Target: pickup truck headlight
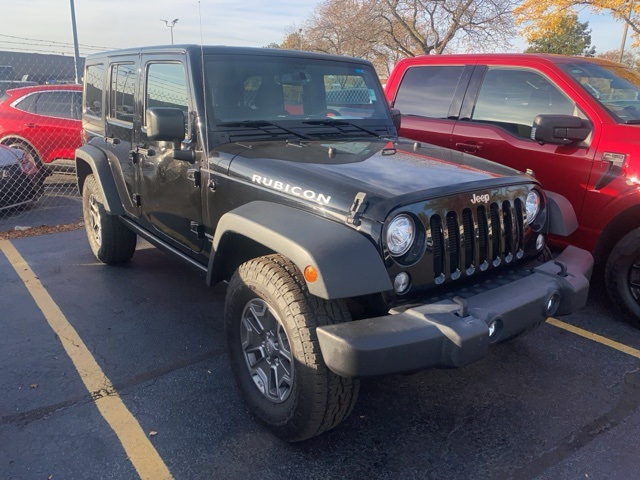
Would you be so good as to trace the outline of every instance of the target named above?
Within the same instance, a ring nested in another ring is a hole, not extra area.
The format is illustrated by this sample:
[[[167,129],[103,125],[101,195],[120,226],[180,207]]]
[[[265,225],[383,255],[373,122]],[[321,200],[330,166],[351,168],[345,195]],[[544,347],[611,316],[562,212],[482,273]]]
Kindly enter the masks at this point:
[[[533,221],[534,222],[540,210],[541,199],[539,194],[536,190],[532,190],[527,194],[526,205],[526,211],[527,221],[530,225]]]
[[[412,218],[404,213],[397,216],[389,223],[386,234],[386,241],[387,247],[392,256],[396,257],[401,256],[408,252],[412,245],[416,237],[416,231],[414,222]]]

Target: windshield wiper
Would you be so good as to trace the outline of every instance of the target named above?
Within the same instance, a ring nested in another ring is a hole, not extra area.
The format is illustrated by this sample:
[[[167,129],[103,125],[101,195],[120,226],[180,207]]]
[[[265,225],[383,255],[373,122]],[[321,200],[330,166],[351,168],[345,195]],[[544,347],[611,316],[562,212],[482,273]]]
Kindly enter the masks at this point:
[[[630,125],[639,125],[640,123],[640,119],[629,119],[624,122],[624,123]]]
[[[296,136],[303,139],[311,139],[311,137],[307,135],[287,128],[277,123],[272,122],[263,120],[245,120],[241,121],[234,121],[217,123],[216,126],[231,127],[239,127],[256,128],[261,130],[271,135],[275,133],[267,128],[264,128],[270,126],[278,128],[286,132]]]
[[[351,126],[356,128],[370,135],[380,138],[382,136],[378,133],[363,127],[354,123],[343,120],[326,118],[321,120],[309,120],[302,122],[310,125],[318,125],[333,126],[337,128],[342,132],[345,132],[345,130],[340,128],[340,126]]]

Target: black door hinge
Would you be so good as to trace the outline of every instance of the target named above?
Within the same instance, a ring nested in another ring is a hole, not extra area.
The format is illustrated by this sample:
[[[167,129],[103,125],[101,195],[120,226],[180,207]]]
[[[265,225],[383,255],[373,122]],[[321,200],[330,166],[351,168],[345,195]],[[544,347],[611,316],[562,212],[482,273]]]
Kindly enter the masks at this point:
[[[200,170],[194,169],[189,169],[187,172],[187,178],[192,181],[193,181],[195,187],[200,187],[201,183],[201,174]]]
[[[138,194],[133,194],[132,196],[132,200],[135,206],[141,207],[141,196]]]
[[[198,239],[205,239],[205,229],[204,225],[197,223],[199,222],[191,221],[190,226],[190,230],[191,232],[196,234]]]

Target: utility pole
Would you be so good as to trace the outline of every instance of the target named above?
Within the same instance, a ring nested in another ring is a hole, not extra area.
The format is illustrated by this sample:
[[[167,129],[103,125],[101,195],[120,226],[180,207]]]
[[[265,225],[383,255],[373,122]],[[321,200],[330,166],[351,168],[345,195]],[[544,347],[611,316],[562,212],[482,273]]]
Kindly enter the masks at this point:
[[[79,84],[81,79],[80,66],[79,49],[77,33],[74,4],[74,0],[70,0],[71,14],[72,25],[74,48],[74,56],[75,76],[75,80],[76,84]]]
[[[171,34],[171,42],[172,46],[174,44],[173,29],[175,25],[178,21],[179,19],[177,18],[171,21],[170,21],[162,19],[159,20],[165,22],[165,25],[170,28]]]
[[[627,38],[629,22],[625,21],[619,55],[618,62],[622,64],[623,63],[623,59],[625,47],[626,39]],[[633,0],[630,1],[629,17],[629,21],[630,21],[633,13]]]

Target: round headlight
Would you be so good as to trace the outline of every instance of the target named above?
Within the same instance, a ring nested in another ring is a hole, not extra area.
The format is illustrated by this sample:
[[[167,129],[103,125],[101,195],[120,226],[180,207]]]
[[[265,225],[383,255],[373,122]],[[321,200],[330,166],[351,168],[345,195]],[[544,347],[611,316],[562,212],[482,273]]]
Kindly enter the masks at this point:
[[[541,202],[540,196],[537,191],[532,190],[527,194],[526,205],[526,211],[527,221],[530,225],[534,221],[538,214],[540,210],[540,206]]]
[[[405,254],[411,247],[415,238],[415,226],[413,220],[407,215],[402,214],[397,216],[389,223],[386,234],[386,241],[389,252],[394,256],[400,256]]]

